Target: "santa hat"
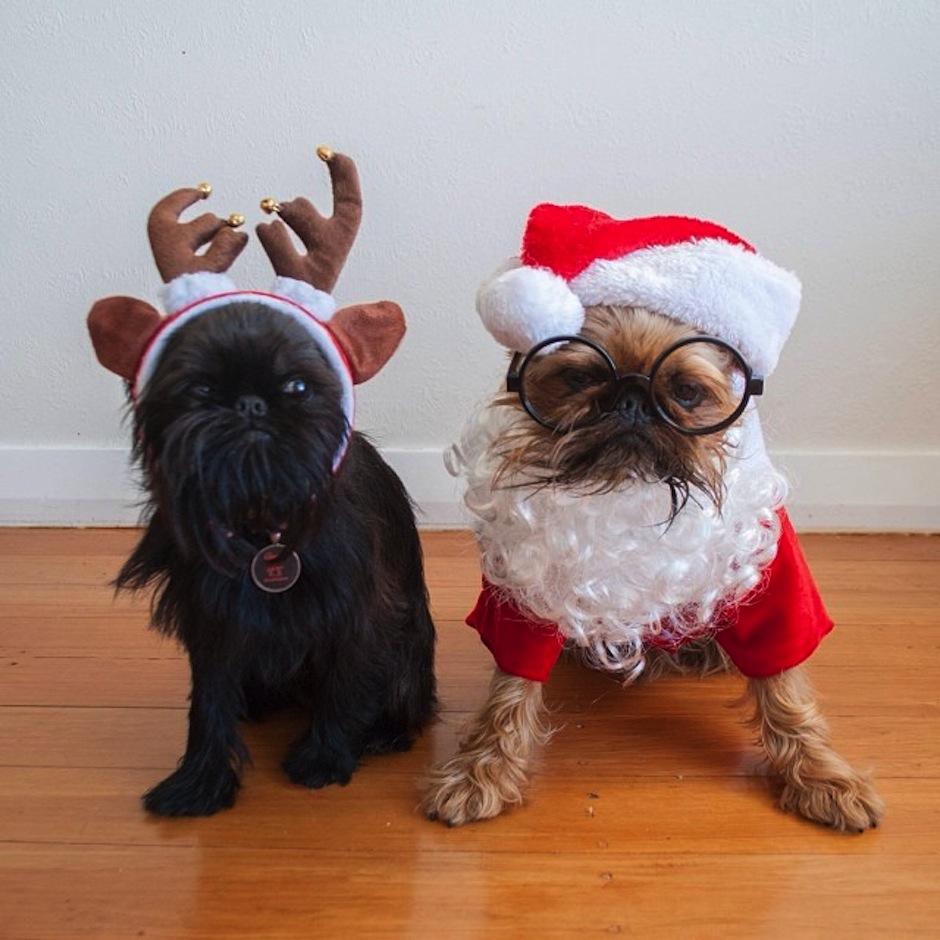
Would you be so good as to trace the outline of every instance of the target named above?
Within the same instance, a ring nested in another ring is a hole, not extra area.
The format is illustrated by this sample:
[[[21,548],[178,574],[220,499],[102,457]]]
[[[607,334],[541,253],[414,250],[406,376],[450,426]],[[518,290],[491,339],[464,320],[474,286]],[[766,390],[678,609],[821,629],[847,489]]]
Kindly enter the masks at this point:
[[[347,420],[347,432],[334,460],[334,469],[342,461],[355,419],[354,385],[370,379],[391,356],[406,331],[402,310],[389,300],[338,309],[330,293],[357,232],[362,203],[355,165],[350,158],[321,147],[317,153],[329,166],[334,194],[334,216],[325,219],[303,198],[280,204],[271,199],[262,200],[264,211],[276,211],[298,235],[309,252],[303,255],[296,252],[282,221],[258,226],[257,232],[278,276],[271,291],[239,290],[225,272],[247,243],[247,236],[234,230],[245,220],[236,214],[225,221],[209,213],[185,224],[178,221],[180,212],[211,193],[209,185],[175,191],[158,202],[149,216],[148,230],[155,260],[165,283],[161,294],[168,316],[163,316],[150,304],[132,297],[108,297],[94,303],[87,322],[98,359],[108,369],[128,380],[135,404],[145,391],[172,336],[194,319],[237,302],[258,303],[299,324],[317,346],[340,381],[342,408]],[[210,246],[203,255],[195,252],[205,242]]]
[[[560,206],[544,203],[532,209],[524,233],[521,258],[513,258],[479,288],[476,307],[488,331],[505,347],[522,353],[551,336],[578,334],[583,324],[585,307],[604,304],[645,307],[718,337],[737,347],[758,375],[770,375],[798,314],[801,286],[795,275],[762,258],[748,242],[716,223],[679,216],[661,216],[620,221],[584,205]]]

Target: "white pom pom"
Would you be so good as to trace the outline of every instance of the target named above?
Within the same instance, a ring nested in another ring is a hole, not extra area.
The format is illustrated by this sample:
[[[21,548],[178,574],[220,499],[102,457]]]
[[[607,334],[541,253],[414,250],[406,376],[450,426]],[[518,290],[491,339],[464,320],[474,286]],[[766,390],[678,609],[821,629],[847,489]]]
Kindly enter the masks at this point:
[[[482,285],[477,294],[477,310],[485,327],[499,343],[511,350],[525,352],[542,340],[561,334],[578,334],[583,324],[584,310],[580,301],[570,289],[566,280],[546,269],[522,266],[513,267],[508,270],[504,266]]]

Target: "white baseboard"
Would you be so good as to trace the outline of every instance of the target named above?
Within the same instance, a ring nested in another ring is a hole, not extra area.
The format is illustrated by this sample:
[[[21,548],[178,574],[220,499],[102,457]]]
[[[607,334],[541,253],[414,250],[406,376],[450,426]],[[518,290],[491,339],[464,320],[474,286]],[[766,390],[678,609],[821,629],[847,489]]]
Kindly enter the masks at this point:
[[[940,452],[902,452],[898,453],[833,451],[815,452],[771,452],[775,464],[787,477],[792,485],[788,508],[796,527],[802,531],[867,531],[940,532]]]
[[[780,452],[773,455],[778,466],[787,473],[793,485],[789,509],[797,527],[804,531],[885,531],[940,532],[940,453],[926,452],[887,453],[811,452]],[[139,517],[135,502],[138,498],[129,468],[126,448],[80,448],[0,447],[0,525],[48,525],[87,526],[134,525]],[[467,524],[459,499],[459,485],[445,473],[439,448],[391,449],[382,453],[400,475],[419,507],[419,523],[426,527],[457,527]]]

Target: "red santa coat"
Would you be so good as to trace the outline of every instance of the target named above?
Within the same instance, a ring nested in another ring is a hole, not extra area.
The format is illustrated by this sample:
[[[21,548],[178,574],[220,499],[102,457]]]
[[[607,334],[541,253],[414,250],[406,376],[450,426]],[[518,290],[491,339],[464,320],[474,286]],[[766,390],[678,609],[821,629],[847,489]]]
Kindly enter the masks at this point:
[[[714,627],[716,639],[742,674],[753,679],[772,676],[798,665],[809,657],[834,626],[826,611],[792,525],[785,511],[780,510],[781,530],[776,557],[768,567],[760,585],[733,608],[724,608]],[[475,628],[503,672],[535,681],[546,681],[566,641],[554,624],[535,617],[508,600],[484,578],[482,590],[474,610],[468,615],[467,623]],[[651,638],[651,645],[668,645]],[[667,648],[676,649],[673,642]]]

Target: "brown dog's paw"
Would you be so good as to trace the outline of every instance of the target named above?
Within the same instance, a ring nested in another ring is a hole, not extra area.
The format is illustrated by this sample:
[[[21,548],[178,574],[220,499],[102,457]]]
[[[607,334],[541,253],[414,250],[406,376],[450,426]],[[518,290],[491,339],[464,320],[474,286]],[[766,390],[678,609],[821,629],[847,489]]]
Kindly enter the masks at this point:
[[[521,792],[508,781],[500,781],[498,771],[491,767],[484,773],[480,773],[480,765],[462,755],[458,755],[434,771],[421,807],[427,817],[453,827],[498,816],[507,806],[523,802]]]
[[[881,798],[867,779],[854,773],[830,779],[815,779],[805,780],[798,786],[790,782],[784,786],[779,798],[780,808],[800,814],[806,818],[843,832],[858,833],[878,826],[884,815],[885,807]]]

